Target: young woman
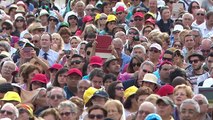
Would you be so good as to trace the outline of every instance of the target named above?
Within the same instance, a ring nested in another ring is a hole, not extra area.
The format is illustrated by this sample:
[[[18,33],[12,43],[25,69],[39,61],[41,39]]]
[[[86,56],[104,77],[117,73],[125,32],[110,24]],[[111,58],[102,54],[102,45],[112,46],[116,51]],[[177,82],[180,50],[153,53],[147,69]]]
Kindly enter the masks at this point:
[[[124,88],[122,82],[118,81],[116,81],[114,82],[109,85],[107,93],[109,94],[109,98],[113,99],[118,100],[122,103],[123,103],[124,92]]]
[[[66,76],[66,72],[69,70],[65,68],[60,69],[56,74],[55,79],[53,82],[52,86],[60,87],[63,88],[66,84],[66,80],[67,80]]]

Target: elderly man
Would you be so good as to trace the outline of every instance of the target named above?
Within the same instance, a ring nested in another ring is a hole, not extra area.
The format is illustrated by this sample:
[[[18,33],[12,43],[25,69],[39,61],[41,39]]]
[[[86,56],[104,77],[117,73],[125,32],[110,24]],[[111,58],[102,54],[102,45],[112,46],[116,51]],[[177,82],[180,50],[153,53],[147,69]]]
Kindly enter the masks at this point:
[[[199,120],[212,120],[212,118],[208,115],[207,111],[208,113],[209,103],[207,99],[204,95],[200,94],[196,94],[192,99],[194,100],[199,104],[200,108],[200,112],[198,116]]]
[[[182,24],[183,22],[184,27],[189,27],[190,28],[194,20],[194,19],[193,15],[189,13],[185,13],[184,15],[183,13],[182,20],[183,18]]]
[[[200,28],[193,28],[190,33],[194,36],[195,44],[194,48],[195,50],[199,50],[200,48],[201,43],[202,39],[200,38],[202,38],[202,34],[200,30],[198,29]]]
[[[192,24],[193,27],[197,27],[203,23],[205,22],[205,16],[206,12],[205,9],[201,8],[196,11],[195,20]]]
[[[90,87],[92,86],[91,81],[87,80],[80,80],[77,85],[77,95],[78,97],[83,99],[83,95],[85,91],[86,90]]]
[[[201,43],[200,50],[201,48],[202,55],[206,58],[210,52],[211,47],[212,45],[212,41],[209,39],[203,39]]]
[[[66,99],[66,95],[65,91],[61,88],[57,87],[53,87],[50,91],[48,95],[48,97],[47,101],[48,99],[47,103],[49,103],[49,107],[54,107],[54,108],[58,106],[60,102],[64,101]]]
[[[1,69],[1,73],[2,77],[6,79],[8,83],[9,81],[11,84],[12,80],[12,72],[14,72],[16,68],[16,66],[14,62],[12,61],[5,61],[3,64]]]
[[[150,102],[144,101],[146,102],[143,102],[140,106],[138,110],[138,112],[136,116],[136,120],[144,120],[147,115],[152,113],[156,113],[156,109],[155,105]]]
[[[195,100],[191,99],[187,99],[183,101],[180,107],[180,119],[183,120],[200,120],[198,117],[200,113],[200,107],[199,105]]]
[[[16,120],[19,116],[19,112],[17,108],[11,103],[7,103],[3,105],[0,111],[0,119],[7,118],[11,119],[12,120]]]

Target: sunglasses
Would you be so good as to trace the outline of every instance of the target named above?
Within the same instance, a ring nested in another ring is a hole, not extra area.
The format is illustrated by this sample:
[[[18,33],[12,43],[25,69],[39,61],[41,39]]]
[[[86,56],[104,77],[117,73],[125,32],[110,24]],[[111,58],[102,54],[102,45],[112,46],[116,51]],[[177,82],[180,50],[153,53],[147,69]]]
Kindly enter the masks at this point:
[[[99,119],[103,119],[104,117],[104,115],[99,115],[101,114],[98,115],[90,114],[87,116],[91,119],[95,119],[95,118]]]
[[[107,20],[107,18],[100,18],[100,20]]]
[[[174,44],[174,47],[180,47],[182,46],[178,44]]]
[[[32,82],[33,85],[42,86],[42,83],[38,81],[36,81]]]
[[[55,100],[55,98],[58,99],[62,99],[64,97],[61,95],[52,95],[51,94],[50,99]]]
[[[202,53],[209,53],[211,51],[209,50],[201,50]]]
[[[120,12],[116,13],[116,15],[121,15],[122,13],[123,12]]]
[[[17,19],[16,22],[24,22],[24,19]]]
[[[67,19],[71,20],[72,19],[76,19],[76,17],[70,17]]]
[[[150,52],[159,53],[159,50],[155,49],[151,49],[149,50]]]
[[[134,67],[138,66],[136,67],[140,67],[141,63],[132,63],[132,66]]]
[[[141,18],[137,19],[134,19],[134,21],[142,21],[144,19],[139,19]]]
[[[152,72],[145,69],[141,70],[145,73],[152,73]]]
[[[54,19],[49,19],[49,21],[57,22],[56,21],[58,20]]]
[[[137,32],[129,32],[129,34],[135,35],[139,35],[138,34]]]
[[[163,61],[172,61],[172,58],[164,58],[163,56]]]
[[[13,113],[13,112],[5,110],[1,110],[0,112],[1,114],[5,114],[6,113],[8,115],[12,115]]]
[[[87,11],[91,11],[93,10],[89,8],[87,9],[85,10]]]
[[[124,90],[124,87],[115,87],[116,90]]]
[[[173,1],[169,1],[170,4],[176,3]]]
[[[65,116],[63,115],[68,116],[72,113],[70,112],[63,112],[65,113],[60,113],[61,116]]]
[[[202,13],[197,13],[198,17],[199,15],[203,16],[206,14]]]
[[[79,64],[83,61],[79,60],[74,60],[76,61],[72,61],[71,64],[71,65],[78,64]]]
[[[198,63],[200,61],[198,60],[189,60],[190,65],[191,64],[194,63]]]
[[[8,27],[2,27],[2,30],[6,29],[4,30],[10,30],[12,28]]]

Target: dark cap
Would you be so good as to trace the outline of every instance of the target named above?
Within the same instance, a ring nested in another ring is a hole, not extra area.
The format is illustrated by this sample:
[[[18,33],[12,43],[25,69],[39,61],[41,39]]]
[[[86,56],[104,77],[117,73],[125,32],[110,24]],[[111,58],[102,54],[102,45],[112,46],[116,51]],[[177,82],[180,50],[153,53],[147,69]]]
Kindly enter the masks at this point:
[[[172,107],[176,107],[175,106],[173,102],[169,97],[165,96],[161,97],[156,101],[156,104],[159,104],[161,102],[166,103],[164,104],[171,105]]]
[[[109,96],[107,92],[103,90],[99,90],[94,93],[92,98],[97,97],[101,97],[107,99],[109,99]]]

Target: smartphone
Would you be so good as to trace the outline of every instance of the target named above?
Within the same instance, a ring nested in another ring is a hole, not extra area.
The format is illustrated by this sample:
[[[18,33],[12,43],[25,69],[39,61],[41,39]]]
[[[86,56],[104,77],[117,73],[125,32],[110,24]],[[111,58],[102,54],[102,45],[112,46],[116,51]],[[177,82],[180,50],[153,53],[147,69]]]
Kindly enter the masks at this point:
[[[71,50],[63,50],[65,54],[69,55],[71,52]]]

